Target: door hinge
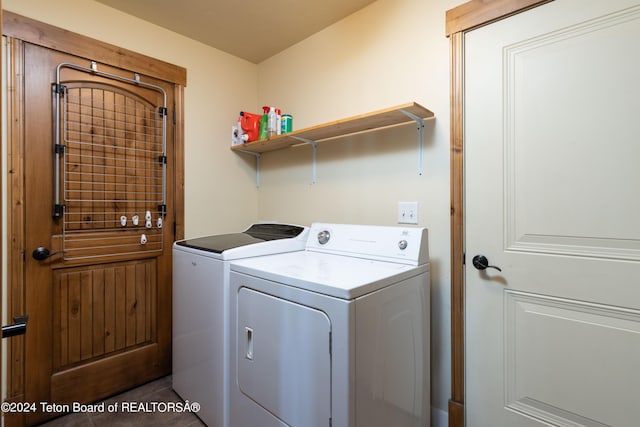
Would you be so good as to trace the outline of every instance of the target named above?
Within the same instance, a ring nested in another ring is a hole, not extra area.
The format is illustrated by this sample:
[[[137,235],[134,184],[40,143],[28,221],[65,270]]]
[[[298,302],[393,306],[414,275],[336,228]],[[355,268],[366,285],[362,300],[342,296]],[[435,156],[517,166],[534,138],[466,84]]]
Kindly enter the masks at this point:
[[[28,315],[23,315],[21,316],[15,316],[13,319],[15,323],[10,325],[2,326],[2,338],[6,338],[18,335],[26,334],[26,327],[28,319]]]

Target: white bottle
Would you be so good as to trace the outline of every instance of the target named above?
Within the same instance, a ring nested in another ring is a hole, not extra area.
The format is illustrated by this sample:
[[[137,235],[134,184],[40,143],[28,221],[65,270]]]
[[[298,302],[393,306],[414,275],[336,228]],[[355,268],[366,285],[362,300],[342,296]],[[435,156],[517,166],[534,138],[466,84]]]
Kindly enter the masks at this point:
[[[281,126],[282,128],[281,121],[281,111],[280,109],[276,109],[276,135],[281,135],[282,131]]]
[[[232,146],[239,145],[243,144],[248,141],[249,135],[245,133],[242,127],[242,111],[240,116],[235,126],[232,126],[232,134],[231,136]]]
[[[268,118],[268,136],[271,137],[275,136],[277,131],[276,130],[277,115],[274,107],[270,107],[269,109]]]

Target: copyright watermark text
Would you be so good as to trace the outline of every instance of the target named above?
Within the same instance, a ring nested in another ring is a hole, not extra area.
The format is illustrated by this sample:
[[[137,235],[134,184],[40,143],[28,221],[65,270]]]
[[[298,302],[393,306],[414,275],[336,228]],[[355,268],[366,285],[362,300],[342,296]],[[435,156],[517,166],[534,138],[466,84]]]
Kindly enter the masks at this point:
[[[85,404],[78,402],[67,403],[63,404],[47,402],[2,402],[0,405],[0,411],[4,413],[32,413],[39,412],[55,414],[72,413],[82,412],[85,413],[151,413],[155,412],[166,413],[199,412],[201,405],[197,402],[153,402],[122,401],[120,402],[103,402],[95,404]]]

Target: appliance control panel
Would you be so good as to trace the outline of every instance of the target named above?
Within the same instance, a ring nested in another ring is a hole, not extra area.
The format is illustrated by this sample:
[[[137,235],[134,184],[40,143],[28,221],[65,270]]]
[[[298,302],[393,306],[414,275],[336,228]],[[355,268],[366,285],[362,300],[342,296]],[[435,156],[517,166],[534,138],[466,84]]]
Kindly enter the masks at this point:
[[[337,254],[369,259],[384,260],[419,265],[429,261],[428,246],[428,233],[427,228],[339,224],[315,223],[311,225],[306,250]]]

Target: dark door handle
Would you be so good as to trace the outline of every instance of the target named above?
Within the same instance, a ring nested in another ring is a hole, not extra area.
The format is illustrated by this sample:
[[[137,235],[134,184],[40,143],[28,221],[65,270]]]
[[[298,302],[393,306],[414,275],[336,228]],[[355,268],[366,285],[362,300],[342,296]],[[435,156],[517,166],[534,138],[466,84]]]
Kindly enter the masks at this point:
[[[52,256],[62,252],[63,251],[53,252],[55,253],[50,253],[49,249],[44,247],[38,247],[32,252],[32,256],[35,260],[42,261]]]
[[[15,323],[10,325],[2,326],[2,338],[6,338],[18,335],[21,335],[25,333],[28,319],[28,316],[17,316],[13,318]]]
[[[497,270],[501,272],[502,271],[500,267],[489,265],[488,259],[483,255],[477,255],[472,258],[472,263],[475,268],[479,270],[484,270],[488,268],[492,268]]]

